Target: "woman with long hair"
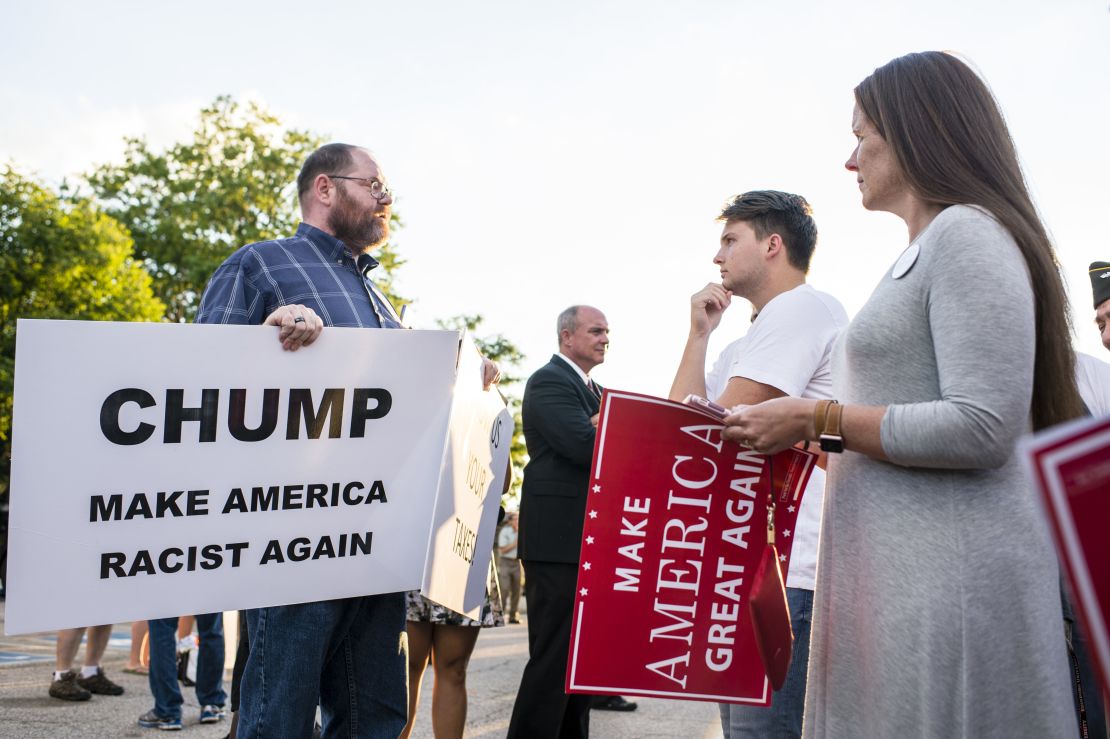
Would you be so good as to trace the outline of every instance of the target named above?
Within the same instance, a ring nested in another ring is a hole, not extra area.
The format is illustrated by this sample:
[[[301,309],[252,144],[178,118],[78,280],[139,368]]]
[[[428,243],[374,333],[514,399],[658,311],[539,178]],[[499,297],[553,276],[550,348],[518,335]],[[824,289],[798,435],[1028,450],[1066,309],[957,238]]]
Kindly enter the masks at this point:
[[[739,409],[727,421],[726,437],[769,453],[803,440],[820,440],[831,454],[816,587],[804,732],[806,737],[1064,737],[1077,735],[1063,639],[1057,566],[1048,533],[1014,448],[1020,435],[1081,416],[1063,284],[1047,233],[1032,203],[1004,119],[986,84],[951,53],[928,52],[900,57],[877,69],[856,88],[852,125],[858,144],[845,165],[855,174],[865,208],[896,213],[907,225],[909,243],[838,341],[833,358],[834,389],[840,404],[786,397]]]

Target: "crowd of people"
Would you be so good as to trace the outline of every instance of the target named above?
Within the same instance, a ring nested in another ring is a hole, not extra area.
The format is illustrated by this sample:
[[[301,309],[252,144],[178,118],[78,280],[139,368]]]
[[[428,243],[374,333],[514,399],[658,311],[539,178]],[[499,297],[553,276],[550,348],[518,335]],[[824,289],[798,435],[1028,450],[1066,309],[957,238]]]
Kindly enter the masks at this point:
[[[763,453],[816,444],[825,456],[804,497],[786,592],[794,635],[794,656],[787,678],[768,708],[720,704],[724,737],[1040,737],[1107,736],[1102,702],[1042,516],[1014,450],[1019,436],[1089,414],[1110,414],[1110,364],[1075,356],[1064,287],[1049,238],[1029,195],[1006,124],[984,81],[952,53],[928,52],[903,56],[881,66],[856,87],[851,127],[858,143],[846,162],[868,210],[894,213],[908,232],[867,303],[851,321],[837,298],[806,283],[818,231],[805,197],[775,190],[746,191],[721,210],[722,236],[713,258],[722,276],[691,297],[689,333],[669,395],[674,401],[698,394],[727,407],[724,438]],[[558,352],[527,381],[521,416],[530,459],[524,473],[519,518],[510,513],[496,540],[487,602],[476,620],[452,612],[416,593],[395,593],[257,609],[244,614],[231,698],[236,737],[310,737],[319,706],[323,737],[398,737],[412,732],[421,676],[430,661],[435,672],[432,727],[437,737],[462,737],[466,718],[466,669],[482,628],[520,622],[520,588],[524,589],[529,650],[507,731],[513,739],[588,737],[590,709],[634,710],[623,697],[567,694],[564,687],[587,488],[602,392],[589,373],[606,359],[610,327],[601,309],[573,305],[556,318]],[[402,321],[370,277],[378,262],[368,253],[388,238],[392,192],[377,160],[363,148],[330,143],[308,157],[297,180],[303,222],[291,238],[243,246],[218,269],[202,298],[197,322],[274,325],[285,349],[310,346],[327,326],[397,329]],[[181,728],[181,698],[175,671],[177,618],[149,622],[151,709],[138,723],[161,729]],[[72,671],[82,631],[62,632],[51,695],[71,700],[121,692],[100,667],[107,627],[90,627],[84,667]],[[196,684],[202,722],[224,719],[223,642],[219,613],[195,616],[201,639]],[[735,296],[751,303],[751,328],[710,362],[707,346]],[[1096,321],[1110,350],[1110,263],[1091,265]],[[500,371],[487,359],[484,380],[495,383]]]

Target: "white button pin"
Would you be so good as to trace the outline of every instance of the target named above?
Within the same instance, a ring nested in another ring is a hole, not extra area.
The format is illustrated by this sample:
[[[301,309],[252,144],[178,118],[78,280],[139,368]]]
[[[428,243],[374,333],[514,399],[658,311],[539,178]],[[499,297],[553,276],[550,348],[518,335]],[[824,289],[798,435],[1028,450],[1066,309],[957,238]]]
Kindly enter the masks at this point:
[[[891,275],[893,279],[899,279],[909,272],[915,263],[919,255],[920,249],[918,243],[913,243],[903,252],[896,262],[892,269]]]

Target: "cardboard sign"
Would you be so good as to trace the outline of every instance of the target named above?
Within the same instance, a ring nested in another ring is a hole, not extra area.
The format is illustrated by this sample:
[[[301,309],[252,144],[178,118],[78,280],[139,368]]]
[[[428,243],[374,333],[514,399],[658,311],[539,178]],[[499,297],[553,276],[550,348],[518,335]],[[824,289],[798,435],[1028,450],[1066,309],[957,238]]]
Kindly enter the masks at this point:
[[[784,572],[789,568],[793,531],[805,487],[817,456],[794,448],[770,457],[722,440],[720,421],[684,405],[643,395],[606,391],[602,403],[583,538],[566,685],[568,692],[625,694],[768,705],[772,693],[758,653],[748,609],[748,593],[767,540],[767,500],[773,472],[776,493],[776,542]]]
[[[1099,419],[1087,419],[1059,426],[1023,440],[1020,449],[1021,455],[1041,497],[1060,556],[1064,564],[1082,623],[1087,633],[1104,692],[1110,688],[1110,633],[1106,620],[1110,612],[1110,539],[1106,532],[1110,514],[1110,416]]]
[[[282,351],[275,329],[266,327],[23,320],[18,325],[6,632],[12,634],[96,624],[321,600],[421,588],[426,568],[456,556],[451,550],[429,553],[430,529],[449,426],[460,338],[455,331],[376,331],[329,327],[313,345],[294,353]],[[464,512],[471,529],[480,530],[476,509]]]
[[[428,598],[477,621],[484,602],[498,512],[508,466],[514,421],[496,389],[484,391],[482,387],[482,358],[470,338],[465,336],[460,350],[458,379],[451,409],[451,424],[439,482],[440,494],[437,498],[428,550],[429,565],[426,569],[422,590]]]

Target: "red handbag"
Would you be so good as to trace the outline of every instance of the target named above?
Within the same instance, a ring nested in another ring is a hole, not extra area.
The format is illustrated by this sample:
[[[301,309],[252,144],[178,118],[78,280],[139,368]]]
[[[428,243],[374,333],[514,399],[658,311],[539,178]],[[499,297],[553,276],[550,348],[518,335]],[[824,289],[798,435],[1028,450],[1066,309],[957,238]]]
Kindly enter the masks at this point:
[[[757,648],[767,676],[774,690],[779,690],[785,682],[792,655],[793,637],[790,615],[780,563],[780,559],[775,544],[773,466],[770,470],[771,488],[768,497],[768,541],[755,576],[749,600],[749,610],[756,639]]]

